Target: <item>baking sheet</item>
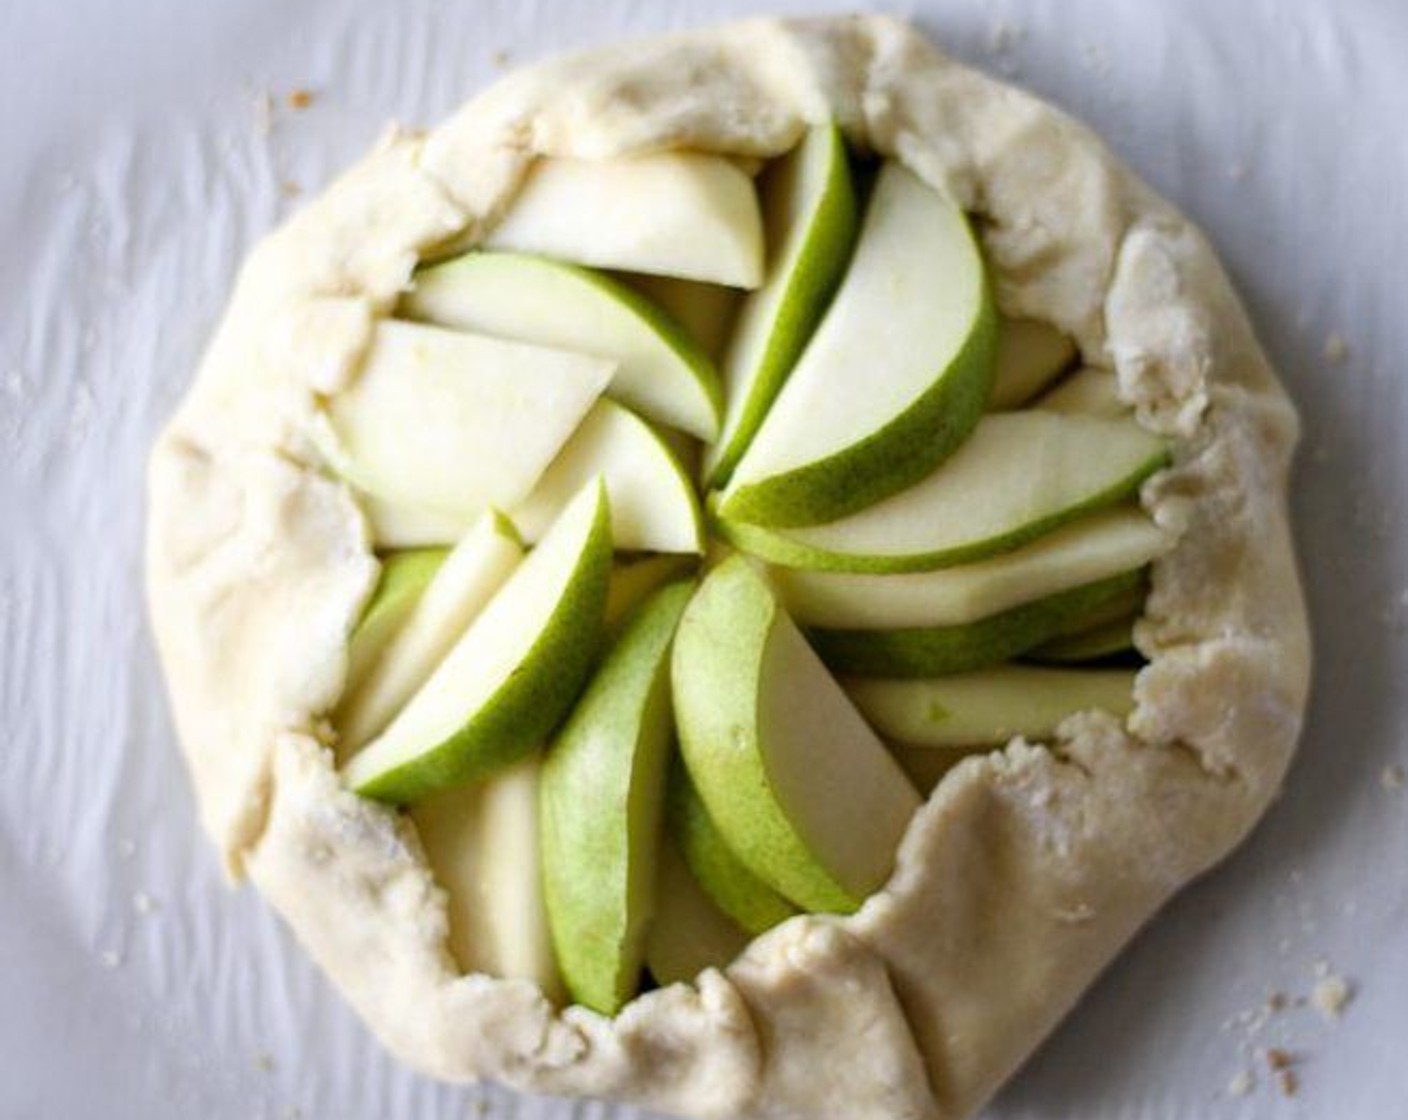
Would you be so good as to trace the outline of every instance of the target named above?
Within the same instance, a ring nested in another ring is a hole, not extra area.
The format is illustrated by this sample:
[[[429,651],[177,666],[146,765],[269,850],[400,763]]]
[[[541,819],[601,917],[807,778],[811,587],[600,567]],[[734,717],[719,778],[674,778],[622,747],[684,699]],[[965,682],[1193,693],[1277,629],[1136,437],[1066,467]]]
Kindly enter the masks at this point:
[[[399,2],[0,0],[0,575],[0,1117],[249,1118],[627,1117],[644,1115],[602,1106],[528,1101],[496,1089],[440,1087],[398,1068],[378,1048],[251,890],[227,891],[211,848],[198,836],[143,618],[139,584],[145,449],[187,383],[245,247],[371,141],[389,118],[430,123],[508,66],[568,47],[749,13],[747,0],[648,5],[632,1],[406,0]],[[1404,300],[1408,181],[1408,6],[1379,3],[926,0],[902,7],[960,56],[1025,84],[1092,122],[1128,160],[1205,226],[1219,246],[1306,420],[1295,508],[1320,657],[1309,729],[1283,799],[1230,863],[1183,894],[1128,951],[991,1109],[992,1118],[1408,1117],[1408,881],[1408,791],[1392,786],[1407,763],[1408,542],[1401,480],[1408,477],[1408,320]],[[1345,977],[1353,995],[1339,1020],[1325,1016],[1310,997],[1325,977]],[[1290,1097],[1267,1065],[1264,1049],[1285,1050],[1299,1085]],[[842,8],[820,1],[766,5],[772,11]]]

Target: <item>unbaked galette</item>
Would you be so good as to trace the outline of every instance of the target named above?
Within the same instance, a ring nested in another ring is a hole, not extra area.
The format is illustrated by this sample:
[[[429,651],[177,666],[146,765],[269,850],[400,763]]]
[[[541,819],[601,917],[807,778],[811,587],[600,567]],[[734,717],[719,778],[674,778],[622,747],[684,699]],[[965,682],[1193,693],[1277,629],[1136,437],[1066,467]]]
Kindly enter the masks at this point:
[[[688,1116],[899,1120],[969,1115],[1026,1056],[1127,939],[1177,889],[1234,847],[1274,796],[1299,734],[1310,654],[1284,504],[1296,419],[1207,243],[1082,127],[1029,96],[953,63],[891,18],[756,21],[567,57],[507,77],[429,134],[396,133],[252,252],[197,380],[152,456],[148,590],[175,714],[208,829],[235,875],[249,875],[389,1049],[431,1076],[633,1101]]]

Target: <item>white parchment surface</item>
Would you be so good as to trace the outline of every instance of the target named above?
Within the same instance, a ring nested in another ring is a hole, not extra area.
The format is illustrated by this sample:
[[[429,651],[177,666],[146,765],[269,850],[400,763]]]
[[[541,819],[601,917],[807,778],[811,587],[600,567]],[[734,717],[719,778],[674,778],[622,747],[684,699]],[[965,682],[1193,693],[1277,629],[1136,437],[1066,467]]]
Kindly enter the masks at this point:
[[[198,827],[166,713],[139,594],[143,466],[149,443],[189,379],[245,247],[373,140],[388,119],[433,122],[508,66],[564,48],[755,12],[748,0],[397,0],[0,0],[0,1118],[374,1120],[624,1118],[623,1110],[523,1100],[497,1089],[440,1087],[398,1068],[378,1048],[251,890],[229,891]],[[997,1120],[1271,1117],[1389,1120],[1408,1116],[1408,792],[1399,787],[1408,752],[1408,6],[1398,0],[922,0],[888,9],[915,17],[956,55],[1027,85],[1092,122],[1127,159],[1207,229],[1221,250],[1307,423],[1294,506],[1317,637],[1316,691],[1307,737],[1283,798],[1241,853],[1170,905],[991,1108]],[[1345,977],[1352,997],[1338,1020],[1309,998],[1327,977]],[[848,5],[772,1],[765,10],[817,11]],[[1266,1049],[1283,1051],[1296,1085],[1269,1068]]]

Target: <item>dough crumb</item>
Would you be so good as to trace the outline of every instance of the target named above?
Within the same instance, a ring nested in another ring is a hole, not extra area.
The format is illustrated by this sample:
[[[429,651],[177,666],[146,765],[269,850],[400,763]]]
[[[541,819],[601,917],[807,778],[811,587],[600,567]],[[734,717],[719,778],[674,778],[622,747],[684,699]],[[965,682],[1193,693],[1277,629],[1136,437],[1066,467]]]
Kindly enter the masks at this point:
[[[306,88],[299,88],[292,91],[287,95],[286,100],[288,107],[296,111],[301,111],[310,107],[314,102],[317,96],[314,91]]]
[[[1348,344],[1344,337],[1338,332],[1331,332],[1327,337],[1324,344],[1324,356],[1327,361],[1333,364],[1341,364],[1346,360],[1349,354]]]
[[[1277,1085],[1282,1095],[1288,1098],[1296,1096],[1299,1088],[1299,1079],[1294,1070],[1287,1068],[1279,1071],[1276,1076]]]
[[[252,1066],[257,1072],[266,1073],[272,1072],[275,1068],[275,1063],[272,1055],[266,1051],[261,1051],[256,1053],[252,1061]]]
[[[1242,1070],[1233,1076],[1227,1086],[1227,1094],[1234,1097],[1245,1097],[1250,1094],[1255,1085],[1255,1080],[1250,1071]]]
[[[1338,1020],[1353,997],[1353,990],[1349,982],[1343,977],[1328,973],[1317,981],[1311,993],[1311,1002],[1325,1019],[1332,1022]]]
[[[279,184],[279,189],[282,196],[286,198],[295,198],[302,194],[303,188],[299,183],[293,180],[284,180]]]
[[[1381,774],[1380,783],[1385,790],[1394,791],[1401,790],[1405,784],[1405,772],[1402,766],[1395,763],[1385,767]]]
[[[147,915],[152,913],[158,908],[155,899],[145,891],[136,891],[132,897],[132,904],[135,911],[140,915]]]
[[[1295,1063],[1295,1057],[1289,1052],[1280,1048],[1268,1048],[1263,1055],[1269,1069],[1274,1072],[1282,1071],[1290,1068]]]
[[[491,65],[497,69],[506,69],[511,61],[511,56],[508,50],[502,48],[491,51],[490,58]]]

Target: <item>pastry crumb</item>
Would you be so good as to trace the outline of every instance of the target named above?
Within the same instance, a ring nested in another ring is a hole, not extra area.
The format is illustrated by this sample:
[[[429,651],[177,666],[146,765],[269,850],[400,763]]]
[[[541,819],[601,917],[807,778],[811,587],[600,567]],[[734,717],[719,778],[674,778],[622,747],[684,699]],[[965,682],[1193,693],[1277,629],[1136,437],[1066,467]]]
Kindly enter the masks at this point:
[[[141,915],[147,915],[153,913],[157,908],[156,900],[145,891],[136,891],[132,897],[132,904],[135,911]]]
[[[1255,1085],[1255,1078],[1249,1070],[1242,1070],[1233,1076],[1227,1086],[1227,1094],[1234,1097],[1245,1097],[1250,1094]]]
[[[1271,1071],[1276,1072],[1288,1069],[1295,1063],[1295,1057],[1290,1052],[1280,1048],[1267,1048],[1263,1053],[1264,1060]]]
[[[1289,1068],[1283,1068],[1276,1073],[1276,1083],[1282,1095],[1289,1098],[1296,1096],[1299,1089],[1299,1079],[1295,1071]]]
[[[498,69],[506,69],[512,59],[509,51],[500,47],[491,52],[490,57],[490,61],[493,66]]]
[[[313,90],[306,88],[298,88],[287,94],[286,99],[287,106],[296,111],[301,111],[310,107],[316,99],[316,94]]]
[[[252,1065],[257,1072],[266,1073],[272,1072],[275,1068],[275,1063],[272,1055],[266,1051],[260,1051],[253,1056]]]
[[[1324,345],[1324,358],[1332,364],[1339,364],[1345,361],[1349,354],[1349,348],[1346,339],[1338,332],[1331,332],[1326,338]]]
[[[1288,1005],[1289,1001],[1285,993],[1278,991],[1273,991],[1268,995],[1266,1005],[1267,1009],[1274,1013],[1284,1010]]]
[[[1380,777],[1380,784],[1385,790],[1394,791],[1401,790],[1405,784],[1405,772],[1401,764],[1388,764],[1383,770]]]
[[[1323,976],[1316,982],[1311,994],[1311,1002],[1325,1019],[1332,1022],[1340,1019],[1353,996],[1353,990],[1348,980],[1341,976],[1330,973]]]

